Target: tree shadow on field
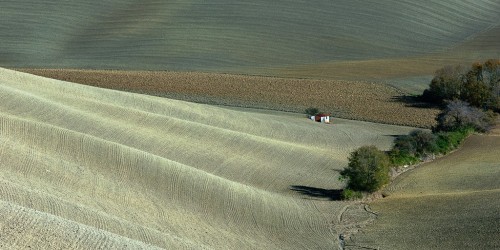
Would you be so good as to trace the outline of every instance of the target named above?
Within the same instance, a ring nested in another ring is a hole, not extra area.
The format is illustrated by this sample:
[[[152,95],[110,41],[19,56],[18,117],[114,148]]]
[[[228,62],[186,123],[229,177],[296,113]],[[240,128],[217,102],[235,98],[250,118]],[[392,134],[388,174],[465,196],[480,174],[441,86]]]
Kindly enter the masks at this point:
[[[420,108],[427,109],[438,109],[441,107],[437,104],[432,103],[422,100],[422,96],[414,96],[403,95],[399,96],[395,96],[391,97],[391,101],[405,104],[405,106],[410,107]]]
[[[312,187],[296,185],[292,185],[294,186],[290,186],[290,190],[292,190],[304,195],[306,195],[314,198],[323,199],[334,201],[341,200],[341,196],[342,190],[340,189],[325,189]]]

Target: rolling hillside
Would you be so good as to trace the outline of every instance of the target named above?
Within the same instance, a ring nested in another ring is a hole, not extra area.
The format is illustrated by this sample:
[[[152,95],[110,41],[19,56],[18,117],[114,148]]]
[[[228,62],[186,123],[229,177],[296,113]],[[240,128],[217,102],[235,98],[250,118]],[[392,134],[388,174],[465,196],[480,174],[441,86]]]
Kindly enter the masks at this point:
[[[369,142],[387,150],[395,135],[407,133],[411,128],[335,119],[332,125],[319,124],[292,113],[239,111],[155,97],[103,89],[48,79],[0,68],[0,236],[0,248],[23,249],[30,247],[45,249],[98,249],[212,248],[247,249],[330,249],[338,247],[339,214],[352,204],[312,197],[290,190],[291,186],[323,190],[339,189],[344,185],[338,181],[338,171],[346,166],[348,152]]]
[[[383,84],[375,84],[371,82],[357,81],[301,79],[249,76],[197,72],[123,71],[97,70],[24,69],[20,71],[50,78],[99,87],[177,99],[199,103],[242,107],[303,113],[306,108],[315,107],[336,117],[341,118],[415,127],[430,128],[435,125],[435,117],[440,112],[438,108],[414,99],[405,97],[407,93],[397,88]]]
[[[373,211],[378,214],[378,219],[371,225],[363,229],[361,233],[354,235],[353,239],[346,244],[347,249],[364,249],[368,248],[379,249],[498,249],[500,245],[500,182],[500,157],[497,152],[500,147],[499,129],[495,129],[492,135],[474,135],[467,139],[462,148],[451,154],[402,175],[390,186],[386,190],[387,197],[370,204]]]
[[[311,2],[303,1],[235,1],[219,0],[207,2],[198,0],[188,1],[140,1],[136,0],[116,1],[42,1],[3,1],[0,10],[0,66],[9,67],[46,68],[113,69],[195,71],[209,71],[301,77],[326,77],[340,79],[379,79],[429,75],[444,64],[498,56],[499,49],[500,2],[488,0],[460,1],[449,0],[411,1],[354,1],[350,0],[332,1],[323,0]]]

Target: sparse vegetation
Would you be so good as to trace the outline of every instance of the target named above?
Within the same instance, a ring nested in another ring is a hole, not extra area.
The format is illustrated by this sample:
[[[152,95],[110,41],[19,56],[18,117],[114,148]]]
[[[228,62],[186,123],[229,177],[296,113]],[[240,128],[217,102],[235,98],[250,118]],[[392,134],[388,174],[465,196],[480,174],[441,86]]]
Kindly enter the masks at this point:
[[[363,191],[372,192],[376,191],[389,182],[389,173],[390,161],[386,154],[378,149],[374,146],[363,146],[356,150],[350,154],[348,167],[341,171],[341,177],[348,180],[347,188],[356,191]]]
[[[478,108],[472,107],[466,102],[457,100],[447,102],[446,108],[437,116],[437,126],[433,129],[439,131],[455,131],[464,129],[471,128],[479,132],[485,132],[494,125],[495,119],[496,114],[490,111],[485,112]]]

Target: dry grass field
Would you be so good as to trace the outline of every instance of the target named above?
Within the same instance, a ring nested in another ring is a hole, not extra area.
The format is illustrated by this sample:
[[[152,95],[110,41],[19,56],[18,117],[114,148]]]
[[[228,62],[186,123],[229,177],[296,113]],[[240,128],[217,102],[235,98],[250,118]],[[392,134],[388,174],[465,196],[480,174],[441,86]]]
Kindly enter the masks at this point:
[[[429,128],[435,123],[434,118],[439,111],[435,108],[423,107],[414,102],[407,102],[400,99],[407,94],[391,86],[360,81],[321,80],[279,78],[205,73],[198,73],[130,71],[104,71],[72,70],[23,69],[22,71],[51,78],[106,88],[122,90],[191,101],[203,103],[277,110],[302,113],[305,109],[312,106],[331,113],[336,117],[400,125]]]
[[[348,244],[348,249],[391,249],[500,249],[500,157],[498,153],[500,148],[500,134],[497,128],[491,135],[472,135],[465,143],[461,149],[449,155],[404,174],[385,190],[388,196],[369,205],[378,216],[375,223],[363,229],[362,233],[356,234]]]
[[[356,214],[356,204],[329,200],[328,196],[314,196],[291,190],[292,185],[307,190],[318,190],[328,193],[345,185],[338,181],[338,172],[346,166],[349,152],[362,145],[373,144],[383,149],[389,148],[395,135],[408,133],[412,128],[338,119],[329,125],[316,123],[299,114],[276,112],[258,112],[230,109],[92,87],[49,79],[0,68],[0,249],[154,249],[158,248],[173,249],[330,249],[339,247],[338,236],[345,223],[356,223],[356,218],[349,221],[339,219],[342,214]]]

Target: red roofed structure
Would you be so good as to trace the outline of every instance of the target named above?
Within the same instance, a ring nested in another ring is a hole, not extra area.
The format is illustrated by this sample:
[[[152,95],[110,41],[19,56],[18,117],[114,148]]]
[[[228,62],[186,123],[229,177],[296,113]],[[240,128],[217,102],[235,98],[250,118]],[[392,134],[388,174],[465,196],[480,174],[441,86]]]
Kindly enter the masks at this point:
[[[330,123],[330,115],[332,114],[321,113],[314,116],[310,116],[311,120],[313,120],[317,122],[326,123]]]

